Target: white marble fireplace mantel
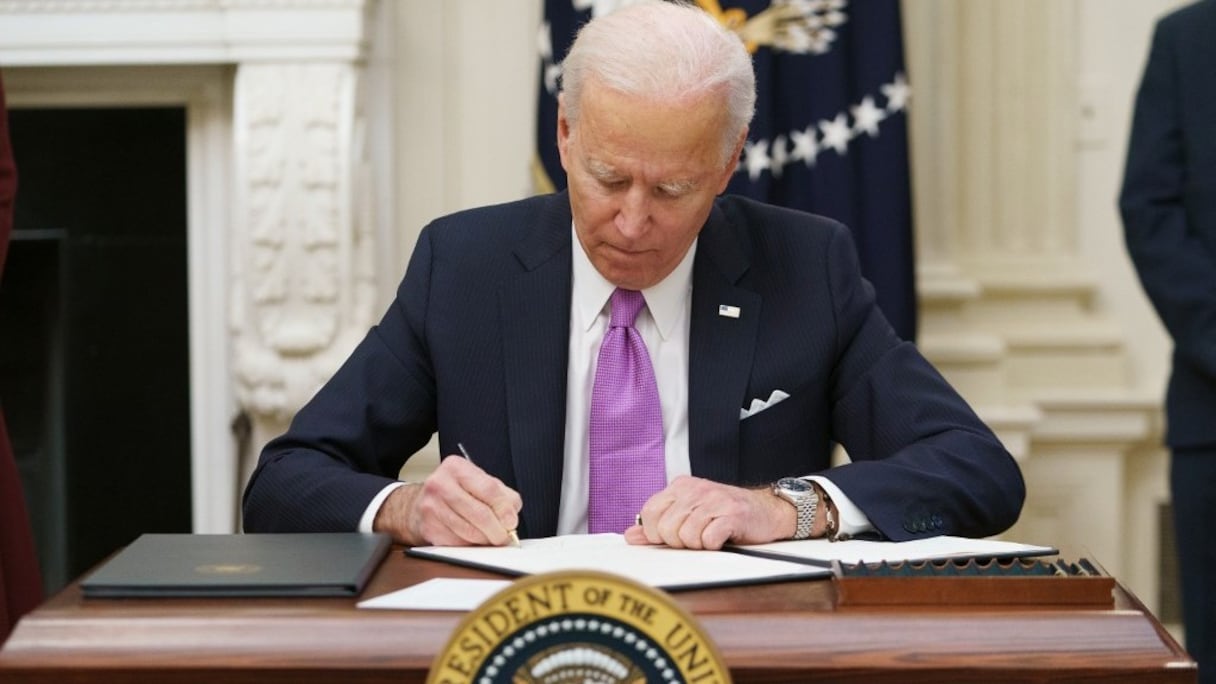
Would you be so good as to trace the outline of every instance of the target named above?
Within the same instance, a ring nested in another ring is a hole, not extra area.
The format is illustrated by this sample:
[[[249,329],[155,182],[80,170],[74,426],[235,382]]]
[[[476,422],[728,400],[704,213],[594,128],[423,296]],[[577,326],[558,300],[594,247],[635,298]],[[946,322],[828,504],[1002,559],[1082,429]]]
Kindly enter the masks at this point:
[[[229,425],[241,409],[253,420],[252,450],[281,429],[291,414],[329,376],[374,319],[378,242],[387,239],[390,214],[382,205],[392,180],[376,150],[368,150],[369,127],[381,148],[391,149],[391,129],[367,97],[376,15],[383,7],[375,0],[0,0],[0,58],[9,106],[179,105],[187,110],[189,315],[193,519],[196,532],[229,532],[238,526],[236,496],[250,463],[241,461]]]

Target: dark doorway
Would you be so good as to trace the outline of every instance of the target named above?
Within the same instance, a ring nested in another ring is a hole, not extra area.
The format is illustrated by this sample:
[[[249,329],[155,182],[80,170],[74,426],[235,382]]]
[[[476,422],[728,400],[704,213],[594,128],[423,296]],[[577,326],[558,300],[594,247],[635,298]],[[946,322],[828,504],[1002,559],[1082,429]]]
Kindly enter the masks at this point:
[[[0,291],[0,391],[32,519],[47,592],[53,592],[143,532],[187,532],[191,530],[186,219],[186,113],[183,108],[100,108],[12,109],[8,115],[19,180],[13,238]]]

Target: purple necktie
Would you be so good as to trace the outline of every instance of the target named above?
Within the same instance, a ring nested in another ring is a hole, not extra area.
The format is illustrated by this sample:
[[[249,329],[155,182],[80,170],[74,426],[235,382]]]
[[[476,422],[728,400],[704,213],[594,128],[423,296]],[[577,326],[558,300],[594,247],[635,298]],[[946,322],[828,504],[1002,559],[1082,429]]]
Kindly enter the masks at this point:
[[[622,532],[634,523],[635,517],[649,497],[666,486],[663,427],[661,409],[655,376],[648,352],[633,322],[645,303],[641,292],[617,288],[611,298],[611,321],[600,348],[591,402],[589,431],[590,465],[589,533]]]

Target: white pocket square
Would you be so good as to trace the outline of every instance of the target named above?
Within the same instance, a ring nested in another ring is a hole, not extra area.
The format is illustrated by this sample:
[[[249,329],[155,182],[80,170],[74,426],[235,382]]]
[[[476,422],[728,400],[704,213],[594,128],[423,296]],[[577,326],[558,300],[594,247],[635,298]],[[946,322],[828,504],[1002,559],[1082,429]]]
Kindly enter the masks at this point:
[[[771,393],[767,401],[757,398],[752,400],[749,408],[740,408],[740,421],[755,415],[773,406],[788,398],[790,394],[778,389]]]

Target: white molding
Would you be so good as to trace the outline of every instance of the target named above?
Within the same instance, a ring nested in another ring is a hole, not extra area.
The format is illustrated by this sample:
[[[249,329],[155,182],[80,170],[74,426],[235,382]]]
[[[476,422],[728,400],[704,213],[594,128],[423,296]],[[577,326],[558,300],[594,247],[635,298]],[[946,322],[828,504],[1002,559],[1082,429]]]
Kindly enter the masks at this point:
[[[1159,399],[1120,391],[1105,392],[1097,391],[1073,391],[1041,392],[1034,403],[1041,408],[1044,417],[1034,428],[1033,434],[1035,442],[1106,444],[1113,444],[1123,451],[1139,448],[1152,448],[1161,442],[1163,423]]]
[[[934,332],[921,335],[918,344],[923,354],[936,364],[999,364],[1008,352],[1007,346],[998,336],[969,331],[958,333]]]
[[[0,63],[10,66],[41,66],[102,64],[217,64],[253,61],[315,59],[353,61],[362,60],[366,52],[367,11],[375,3],[367,0],[197,0],[182,2],[139,0],[74,1],[52,0],[0,0]]]
[[[917,294],[923,306],[946,304],[955,304],[974,300],[981,295],[981,286],[972,278],[964,276],[955,269],[945,269],[919,263],[917,263]]]
[[[1010,350],[1076,350],[1096,352],[1121,352],[1123,342],[1122,331],[1105,319],[1095,320],[1076,320],[1071,323],[1071,327],[1061,324],[1039,324],[1023,325],[1008,331],[1003,336]]]
[[[224,533],[236,529],[239,478],[236,447],[230,426],[236,412],[231,367],[231,352],[228,326],[217,324],[228,320],[230,301],[228,282],[229,231],[226,227],[232,224],[231,193],[228,170],[231,166],[231,79],[226,69],[223,78],[210,85],[207,91],[214,94],[199,106],[188,109],[188,231],[190,310],[192,449],[192,520],[195,533]]]

